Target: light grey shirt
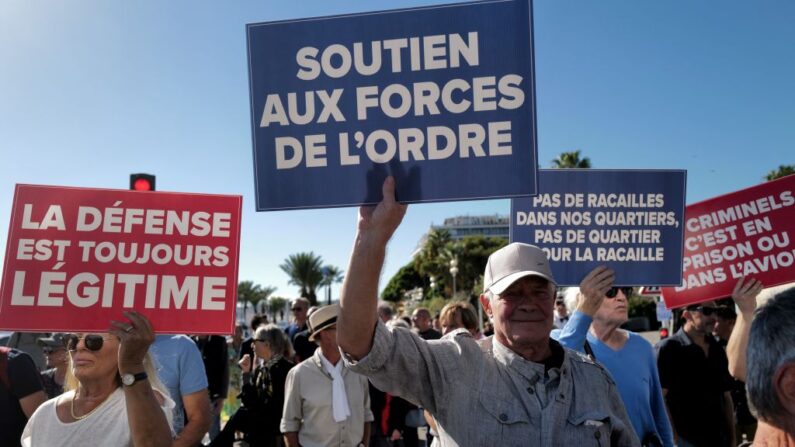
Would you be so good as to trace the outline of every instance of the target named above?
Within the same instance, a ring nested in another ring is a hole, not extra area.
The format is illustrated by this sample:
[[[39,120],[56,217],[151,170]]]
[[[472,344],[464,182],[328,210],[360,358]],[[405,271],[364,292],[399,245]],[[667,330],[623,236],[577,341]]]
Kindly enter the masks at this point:
[[[633,446],[641,445],[632,428],[614,382],[603,368],[582,355],[562,347],[554,341],[550,341],[554,350],[563,350],[563,361],[560,368],[551,368],[546,374],[544,365],[525,360],[492,338],[477,342],[463,329],[452,332],[440,340],[426,341],[404,329],[388,329],[378,320],[371,350],[368,355],[358,361],[344,356],[351,369],[367,376],[378,389],[408,400],[429,410],[437,421],[441,446]]]
[[[336,422],[333,417],[332,396],[332,376],[323,368],[319,347],[313,355],[290,370],[285,383],[285,398],[283,416],[280,425],[281,433],[298,432],[299,444],[304,447],[336,446],[345,447],[354,447],[363,440],[365,422],[373,422],[373,415],[370,408],[369,387],[367,378],[350,370],[347,366],[342,368],[342,375],[351,415],[342,422]]]

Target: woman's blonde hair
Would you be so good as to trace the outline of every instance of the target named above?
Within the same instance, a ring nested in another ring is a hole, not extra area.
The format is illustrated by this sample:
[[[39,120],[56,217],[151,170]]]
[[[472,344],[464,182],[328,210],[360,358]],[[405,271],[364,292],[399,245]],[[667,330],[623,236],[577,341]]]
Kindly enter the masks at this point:
[[[144,370],[153,389],[157,390],[162,396],[170,398],[171,397],[167,389],[159,379],[157,372],[157,367],[156,362],[149,352],[147,352],[144,358],[143,363]],[[64,391],[78,390],[79,382],[73,373],[73,363],[72,356],[69,354],[69,366],[67,369],[64,384]],[[121,377],[117,369],[115,380],[117,386],[122,386]]]
[[[460,315],[463,327],[468,330],[473,331],[478,329],[478,325],[477,314],[470,303],[463,301],[453,301],[445,305],[442,309],[440,315],[440,321],[447,322],[455,322],[455,315]]]

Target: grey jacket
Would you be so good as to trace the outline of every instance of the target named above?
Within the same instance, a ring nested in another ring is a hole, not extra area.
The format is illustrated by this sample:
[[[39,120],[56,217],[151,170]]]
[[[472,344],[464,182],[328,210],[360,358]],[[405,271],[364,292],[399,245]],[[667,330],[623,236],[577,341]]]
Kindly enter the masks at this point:
[[[433,414],[438,424],[439,438],[443,447],[454,446],[640,446],[614,383],[606,371],[583,355],[564,348],[563,362],[560,368],[552,368],[545,374],[544,365],[525,360],[491,338],[477,342],[464,330],[456,331],[437,341],[425,341],[415,334],[404,329],[388,329],[378,320],[371,350],[363,359],[355,361],[344,355],[345,360],[353,370],[369,377],[372,383],[381,390],[399,396],[425,408]]]

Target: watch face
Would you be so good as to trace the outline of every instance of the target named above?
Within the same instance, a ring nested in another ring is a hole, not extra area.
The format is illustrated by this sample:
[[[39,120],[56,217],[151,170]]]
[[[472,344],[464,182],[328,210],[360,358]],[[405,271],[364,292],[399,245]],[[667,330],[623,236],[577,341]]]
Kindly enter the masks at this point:
[[[134,375],[130,374],[126,374],[122,375],[122,383],[127,386],[128,386],[132,385],[135,381],[135,379]]]

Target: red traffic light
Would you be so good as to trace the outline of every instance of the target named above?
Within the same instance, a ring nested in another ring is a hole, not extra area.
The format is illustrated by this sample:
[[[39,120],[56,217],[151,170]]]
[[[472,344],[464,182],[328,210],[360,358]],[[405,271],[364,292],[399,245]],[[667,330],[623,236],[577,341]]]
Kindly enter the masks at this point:
[[[155,191],[155,176],[153,175],[140,173],[138,174],[130,174],[130,189],[137,191]]]
[[[133,187],[134,190],[141,191],[151,191],[152,187],[150,183],[147,179],[140,178],[136,180],[135,181]]]

